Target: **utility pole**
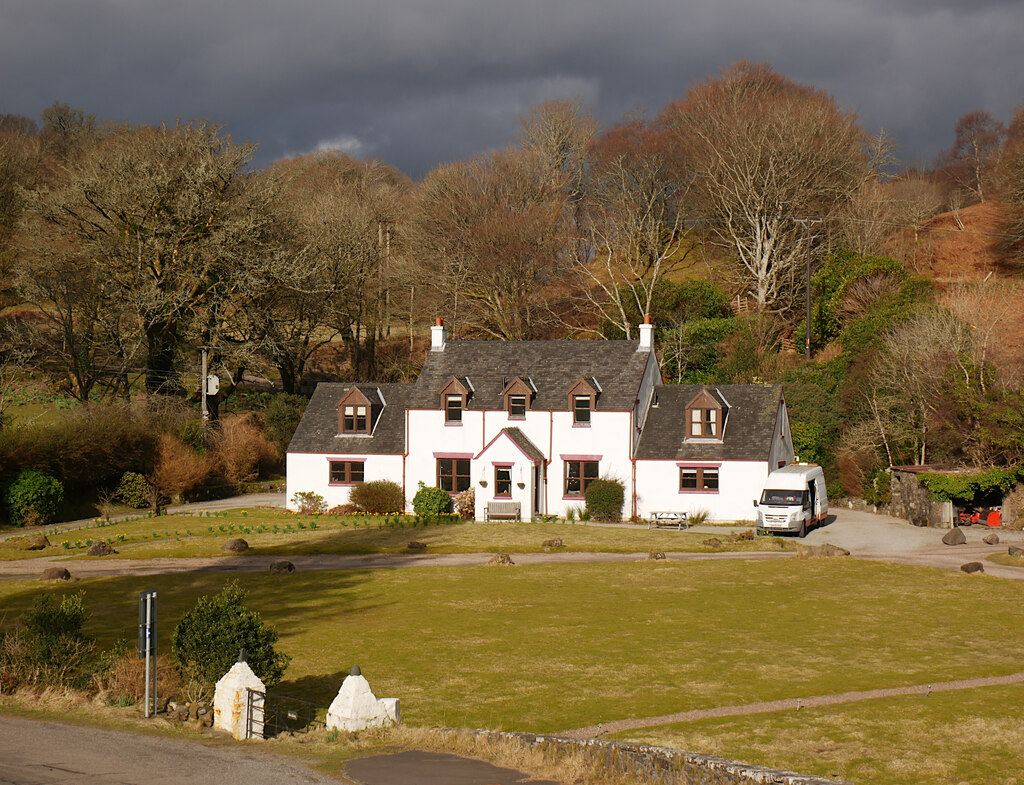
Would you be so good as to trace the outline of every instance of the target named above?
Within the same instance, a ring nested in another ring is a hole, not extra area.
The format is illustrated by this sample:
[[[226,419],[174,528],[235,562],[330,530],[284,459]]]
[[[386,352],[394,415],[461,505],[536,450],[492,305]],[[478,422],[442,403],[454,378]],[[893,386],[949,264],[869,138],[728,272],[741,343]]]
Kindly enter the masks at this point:
[[[201,409],[203,436],[204,443],[205,443],[206,431],[210,417],[207,402],[208,351],[207,347],[203,346],[201,349],[201,373],[200,377],[201,397]]]
[[[806,260],[806,313],[805,336],[805,356],[806,360],[811,360],[811,241],[810,228],[812,224],[818,224],[822,223],[821,219],[795,219],[795,222],[804,226],[805,230]]]

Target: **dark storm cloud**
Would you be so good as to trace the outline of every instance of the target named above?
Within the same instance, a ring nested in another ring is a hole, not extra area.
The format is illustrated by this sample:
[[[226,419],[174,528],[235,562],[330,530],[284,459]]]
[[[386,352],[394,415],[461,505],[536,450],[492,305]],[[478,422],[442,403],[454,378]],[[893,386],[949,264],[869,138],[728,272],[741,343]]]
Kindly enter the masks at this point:
[[[1024,23],[1024,5],[1010,0],[982,0],[969,4],[946,0],[729,0],[700,4],[653,0],[501,0],[299,0],[289,4],[264,0],[65,0],[7,0],[0,14],[0,110],[34,116],[57,99],[102,116],[144,123],[203,116],[226,123],[234,136],[260,143],[260,162],[328,146],[381,157],[416,175],[437,163],[506,144],[516,136],[518,114],[546,98],[581,95],[606,122],[639,105],[655,112],[694,82],[739,59],[769,62],[782,73],[825,89],[858,114],[869,131],[885,127],[899,140],[904,161],[927,158],[951,142],[952,127],[959,114],[979,107],[1005,119],[1023,96],[1024,51],[1017,42]]]

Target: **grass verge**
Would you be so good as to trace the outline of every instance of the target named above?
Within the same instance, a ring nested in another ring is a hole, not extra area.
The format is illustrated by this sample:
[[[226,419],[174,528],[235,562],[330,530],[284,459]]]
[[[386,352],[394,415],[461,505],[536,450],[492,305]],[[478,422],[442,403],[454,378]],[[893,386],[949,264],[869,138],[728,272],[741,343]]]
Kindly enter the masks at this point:
[[[852,781],[862,785],[922,785],[934,783],[963,783],[997,785],[1018,785],[1021,781],[1020,749],[1024,748],[1024,729],[1020,722],[1020,706],[1024,700],[1024,686],[1016,685],[868,701],[844,706],[771,713],[674,725],[619,734],[611,738],[701,751],[765,765]]]
[[[243,536],[256,554],[288,556],[327,554],[354,555],[407,552],[410,540],[427,543],[429,553],[524,552],[560,551],[575,552],[605,552],[684,551],[691,552],[796,550],[795,542],[770,536],[738,541],[718,534],[723,546],[717,549],[703,544],[711,535],[694,532],[557,523],[455,523],[412,526],[412,517],[387,516],[357,519],[326,516],[301,516],[278,510],[252,509],[197,516],[174,515],[147,517],[68,531],[55,527],[46,530],[51,546],[39,551],[18,550],[16,543],[0,542],[0,561],[50,556],[88,558],[85,552],[95,539],[107,540],[120,553],[112,558],[169,558],[222,556],[221,546],[229,539]],[[544,547],[544,541],[562,539],[563,547]]]

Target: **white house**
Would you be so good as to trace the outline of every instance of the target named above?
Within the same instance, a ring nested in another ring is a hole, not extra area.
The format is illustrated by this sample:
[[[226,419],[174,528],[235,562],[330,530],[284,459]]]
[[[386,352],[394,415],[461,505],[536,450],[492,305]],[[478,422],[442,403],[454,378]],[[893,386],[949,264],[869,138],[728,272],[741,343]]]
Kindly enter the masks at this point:
[[[455,493],[474,486],[478,519],[484,518],[485,506],[494,501],[518,502],[523,520],[542,513],[563,516],[569,508],[583,507],[585,488],[598,476],[619,479],[626,489],[625,516],[706,510],[714,520],[753,520],[753,504],[769,471],[795,459],[782,387],[759,385],[685,386],[663,384],[650,324],[641,325],[639,341],[449,341],[440,319],[432,329],[431,351],[416,382],[401,384],[319,384],[289,446],[287,456],[288,499],[305,490],[320,494],[330,506],[346,503],[354,483],[385,478],[400,484],[410,502],[420,482]]]

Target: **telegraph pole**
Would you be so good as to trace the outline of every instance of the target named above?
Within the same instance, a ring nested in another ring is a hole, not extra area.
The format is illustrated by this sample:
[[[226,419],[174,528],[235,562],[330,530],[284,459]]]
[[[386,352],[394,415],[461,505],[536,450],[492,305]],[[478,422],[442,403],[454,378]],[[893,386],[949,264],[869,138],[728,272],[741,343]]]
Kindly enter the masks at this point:
[[[811,241],[810,228],[812,224],[820,224],[822,219],[795,219],[795,222],[804,226],[805,230],[806,260],[806,314],[805,337],[805,356],[806,360],[811,360]]]
[[[204,432],[209,419],[209,412],[207,402],[208,348],[204,346],[201,349],[201,374],[200,378],[201,396],[201,409]]]

